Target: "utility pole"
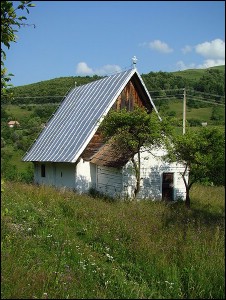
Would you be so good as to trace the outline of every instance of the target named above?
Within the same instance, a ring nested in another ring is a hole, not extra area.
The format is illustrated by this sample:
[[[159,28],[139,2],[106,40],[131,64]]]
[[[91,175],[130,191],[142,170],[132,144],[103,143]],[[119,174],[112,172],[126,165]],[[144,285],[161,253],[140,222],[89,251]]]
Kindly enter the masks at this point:
[[[184,94],[183,103],[183,136],[185,133],[186,119],[186,90],[184,87],[184,92],[183,96]]]

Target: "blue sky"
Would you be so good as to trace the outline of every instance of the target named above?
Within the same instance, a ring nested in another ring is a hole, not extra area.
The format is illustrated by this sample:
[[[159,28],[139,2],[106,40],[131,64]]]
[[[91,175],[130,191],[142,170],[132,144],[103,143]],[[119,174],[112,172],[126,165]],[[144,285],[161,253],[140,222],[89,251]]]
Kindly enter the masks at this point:
[[[72,76],[91,76],[95,74],[103,76],[128,69],[132,66],[132,57],[137,56],[137,68],[140,74],[161,71],[167,72],[195,68],[203,68],[225,64],[225,1],[32,1],[37,6],[30,8],[30,12],[28,16],[24,10],[19,14],[27,16],[27,23],[35,24],[36,28],[31,26],[21,27],[18,32],[17,43],[12,43],[7,55],[6,66],[9,72],[14,74],[11,83],[16,86],[28,84],[59,77]],[[14,1],[17,6],[19,1]]]

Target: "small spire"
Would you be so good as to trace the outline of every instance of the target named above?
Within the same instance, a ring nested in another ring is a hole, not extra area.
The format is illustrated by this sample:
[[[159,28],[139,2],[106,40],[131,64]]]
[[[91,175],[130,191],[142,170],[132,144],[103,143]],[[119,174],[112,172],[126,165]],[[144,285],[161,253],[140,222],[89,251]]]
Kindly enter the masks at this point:
[[[133,65],[134,70],[136,67],[136,65],[137,59],[135,55],[132,59]]]

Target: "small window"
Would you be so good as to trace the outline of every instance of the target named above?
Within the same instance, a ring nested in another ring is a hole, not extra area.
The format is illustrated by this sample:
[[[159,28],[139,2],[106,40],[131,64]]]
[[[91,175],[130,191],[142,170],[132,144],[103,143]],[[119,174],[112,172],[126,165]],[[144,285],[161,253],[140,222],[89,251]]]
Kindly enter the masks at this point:
[[[61,178],[63,174],[62,173],[61,171]]]
[[[41,166],[41,177],[45,177],[45,166],[43,163]]]

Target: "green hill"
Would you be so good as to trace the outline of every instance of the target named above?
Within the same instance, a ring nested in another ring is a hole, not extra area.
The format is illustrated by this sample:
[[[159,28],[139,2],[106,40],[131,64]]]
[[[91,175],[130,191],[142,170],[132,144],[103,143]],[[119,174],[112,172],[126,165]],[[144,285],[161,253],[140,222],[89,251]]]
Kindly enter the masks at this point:
[[[61,102],[66,93],[70,91],[70,89],[74,87],[76,82],[77,86],[85,84],[91,82],[100,78],[100,77],[96,76],[90,77],[89,76],[83,77],[78,76],[76,77],[70,76],[72,77],[61,77],[31,84],[15,87],[11,89],[14,95],[13,104],[23,104],[21,103],[29,104],[33,104],[52,103]]]
[[[200,79],[205,73],[207,69],[188,69],[187,70],[181,71],[172,72],[172,74],[176,76],[180,76],[187,79],[195,81],[196,80]],[[225,66],[223,65],[221,66],[217,66],[209,68],[208,69],[211,70],[219,70],[221,72],[225,74]]]

